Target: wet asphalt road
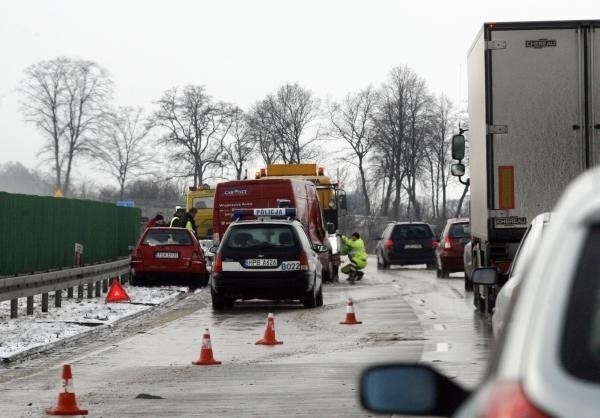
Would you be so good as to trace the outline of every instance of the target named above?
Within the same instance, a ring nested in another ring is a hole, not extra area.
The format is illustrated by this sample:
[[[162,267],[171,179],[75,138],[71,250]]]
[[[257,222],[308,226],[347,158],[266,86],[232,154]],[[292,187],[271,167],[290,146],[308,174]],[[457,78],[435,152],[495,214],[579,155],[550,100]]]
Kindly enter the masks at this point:
[[[44,409],[56,404],[62,364],[71,364],[78,405],[89,410],[89,417],[148,417],[239,416],[276,417],[332,416],[357,417],[374,416],[359,406],[357,383],[360,373],[367,365],[393,361],[429,361],[467,387],[475,385],[481,375],[493,341],[489,319],[479,317],[472,309],[471,293],[464,295],[462,275],[445,279],[436,279],[435,272],[419,268],[394,268],[378,272],[372,258],[364,279],[353,286],[345,282],[325,284],[323,308],[305,309],[300,305],[257,302],[238,302],[233,310],[216,313],[211,311],[209,291],[193,294],[168,310],[112,331],[98,334],[89,343],[82,340],[0,372],[0,415],[8,417],[45,417]],[[199,358],[203,331],[209,327],[213,354],[223,364],[212,366],[195,366],[190,363]],[[273,346],[254,345],[263,336],[268,312],[274,313],[276,337],[284,344]],[[361,325],[340,325],[346,315],[346,300],[353,298],[356,315]]]

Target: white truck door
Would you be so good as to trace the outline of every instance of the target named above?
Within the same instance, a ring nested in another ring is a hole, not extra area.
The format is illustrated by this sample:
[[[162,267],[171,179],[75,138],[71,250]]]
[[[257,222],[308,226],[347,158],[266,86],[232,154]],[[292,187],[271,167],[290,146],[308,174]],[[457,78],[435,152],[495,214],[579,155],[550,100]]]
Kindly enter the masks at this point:
[[[494,209],[506,210],[509,215],[525,216],[529,222],[539,213],[551,210],[563,189],[585,166],[582,112],[583,108],[581,43],[575,29],[492,30],[491,34],[494,48],[491,52],[491,107],[490,111],[492,128],[507,131],[492,136],[494,171]]]

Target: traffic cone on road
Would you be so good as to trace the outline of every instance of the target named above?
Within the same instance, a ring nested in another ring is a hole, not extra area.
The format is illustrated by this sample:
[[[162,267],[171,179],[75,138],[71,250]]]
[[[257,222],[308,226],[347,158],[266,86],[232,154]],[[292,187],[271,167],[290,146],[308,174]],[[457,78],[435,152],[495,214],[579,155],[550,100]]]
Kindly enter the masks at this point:
[[[274,321],[274,317],[272,313],[269,313],[268,315],[266,328],[264,334],[263,338],[255,343],[257,345],[272,345],[283,344],[283,341],[277,341],[275,336]]]
[[[345,321],[339,323],[342,324],[346,324],[351,325],[358,324],[362,324],[362,321],[357,321],[355,314],[354,309],[353,303],[351,298],[348,298]]]
[[[88,410],[81,409],[77,406],[76,397],[73,389],[72,378],[72,374],[70,365],[63,365],[61,388],[56,406],[46,409],[46,413],[50,415],[88,415]]]
[[[214,359],[213,356],[211,343],[210,336],[208,328],[206,328],[202,338],[202,343],[200,355],[199,359],[197,361],[193,361],[192,364],[197,365],[212,365],[221,364],[222,362]]]

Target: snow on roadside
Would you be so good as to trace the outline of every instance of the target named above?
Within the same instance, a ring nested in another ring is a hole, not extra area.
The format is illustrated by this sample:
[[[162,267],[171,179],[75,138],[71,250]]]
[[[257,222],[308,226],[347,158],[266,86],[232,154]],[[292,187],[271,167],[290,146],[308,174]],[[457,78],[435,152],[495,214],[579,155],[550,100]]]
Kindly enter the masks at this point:
[[[185,287],[134,287],[123,285],[131,300],[131,304],[127,302],[115,303],[105,303],[105,296],[88,299],[67,298],[63,291],[62,308],[54,308],[54,293],[49,294],[49,312],[41,313],[41,295],[34,297],[34,315],[26,316],[26,298],[19,298],[18,318],[10,319],[10,301],[0,302],[0,359],[6,359],[34,348],[44,346],[75,335],[88,331],[95,326],[104,325],[109,325],[120,319],[130,316],[164,303],[189,290]]]

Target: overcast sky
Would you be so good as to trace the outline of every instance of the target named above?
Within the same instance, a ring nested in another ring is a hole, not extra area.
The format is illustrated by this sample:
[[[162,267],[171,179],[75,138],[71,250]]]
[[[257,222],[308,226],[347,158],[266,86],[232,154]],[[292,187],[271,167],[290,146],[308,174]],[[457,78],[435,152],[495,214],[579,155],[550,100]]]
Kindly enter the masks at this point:
[[[17,161],[35,168],[43,141],[39,133],[22,122],[15,89],[22,78],[24,68],[38,61],[63,56],[94,60],[109,71],[115,83],[115,102],[119,105],[141,106],[149,110],[163,91],[171,87],[190,83],[203,85],[215,99],[234,103],[245,109],[283,84],[297,82],[322,99],[337,99],[372,84],[379,87],[392,67],[406,64],[424,78],[433,94],[444,93],[457,103],[466,101],[466,52],[484,22],[526,20],[600,19],[600,4],[598,0],[542,1],[518,0],[487,1],[375,0],[260,1],[252,0],[229,1],[73,0],[7,0],[0,3],[0,162]]]

